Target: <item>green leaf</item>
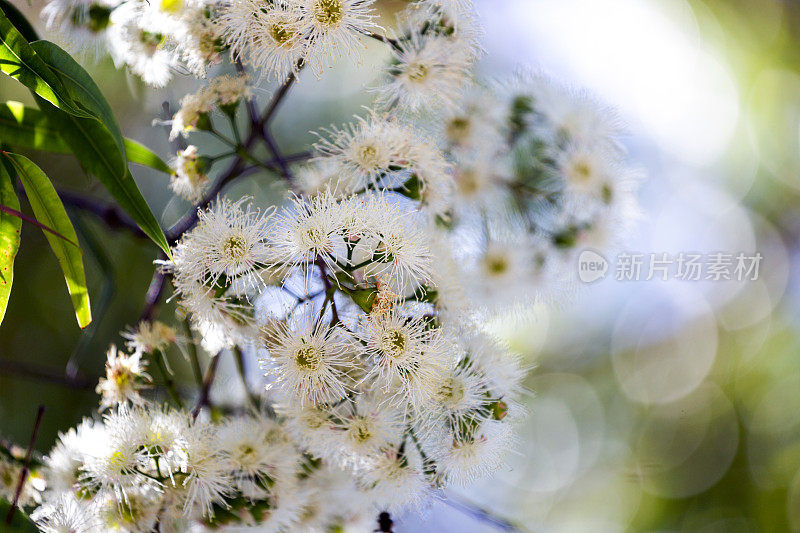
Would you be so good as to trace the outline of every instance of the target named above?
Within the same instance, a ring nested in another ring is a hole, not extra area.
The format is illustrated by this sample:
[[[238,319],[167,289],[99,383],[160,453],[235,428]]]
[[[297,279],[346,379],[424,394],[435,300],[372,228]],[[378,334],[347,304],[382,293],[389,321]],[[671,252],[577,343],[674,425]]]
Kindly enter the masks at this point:
[[[0,0],[0,8],[13,25],[28,42],[39,40],[39,38],[34,28],[23,14],[12,4],[6,0]]]
[[[76,233],[63,205],[50,181],[41,169],[24,156],[3,152],[12,165],[15,172],[22,182],[31,207],[37,220],[74,242],[78,241]],[[65,277],[80,328],[86,327],[92,321],[88,290],[87,292],[81,249],[46,231],[45,236],[58,260]]]
[[[71,241],[53,229],[45,225],[33,218],[17,210],[0,203],[0,212],[19,218],[23,221],[28,222],[38,227],[44,231],[47,231],[60,238],[78,247],[78,244]]]
[[[0,104],[0,140],[11,146],[19,148],[28,148],[57,153],[70,153],[71,149],[61,137],[59,131],[48,122],[46,115],[38,109],[25,106],[19,102],[8,101]],[[132,139],[124,138],[124,144],[128,160],[133,163],[143,165],[165,173],[172,174],[172,169],[160,157],[145,146]]]
[[[114,117],[113,110],[89,74],[65,51],[53,43],[46,41],[38,41],[31,44],[31,47],[35,52],[59,78],[71,98],[101,121],[112,135],[123,157],[119,163],[119,171],[124,172],[127,168],[127,163],[124,158],[125,148],[119,127]]]
[[[19,508],[15,511],[11,524],[6,524],[5,519],[12,505],[7,500],[0,498],[0,529],[5,533],[37,533],[39,530],[26,514]]]
[[[169,165],[163,161],[160,157],[145,146],[129,138],[125,138],[124,142],[129,162],[140,164],[171,175],[173,171]]]
[[[0,9],[0,71],[18,80],[32,91],[55,106],[71,114],[78,116],[87,117],[91,116],[77,106],[58,77],[35,51]]]
[[[18,148],[28,148],[59,153],[67,153],[71,151],[69,147],[63,140],[56,129],[50,125],[45,115],[38,109],[25,106],[19,102],[10,101],[0,104],[0,139],[5,144]]]
[[[118,203],[136,222],[143,231],[171,258],[169,247],[163,232],[140,192],[129,170],[126,167],[124,173],[118,173],[118,163],[123,157],[117,149],[115,140],[104,125],[96,120],[79,118],[59,111],[41,98],[37,98],[37,103],[46,113],[50,122],[57,130],[84,167],[102,183]]]
[[[20,244],[20,234],[22,219],[4,212],[0,212],[0,324],[4,318],[12,286],[14,261]],[[0,204],[19,210],[19,202],[15,192],[12,180],[4,165],[0,163]]]

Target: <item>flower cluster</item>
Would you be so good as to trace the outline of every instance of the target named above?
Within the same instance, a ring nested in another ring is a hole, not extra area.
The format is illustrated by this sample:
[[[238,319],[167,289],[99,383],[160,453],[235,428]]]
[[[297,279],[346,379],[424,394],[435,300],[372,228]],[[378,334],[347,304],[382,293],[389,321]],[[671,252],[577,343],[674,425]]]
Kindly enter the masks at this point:
[[[630,233],[636,217],[636,173],[627,163],[616,115],[589,97],[542,77],[520,75],[507,83],[484,84],[473,79],[474,63],[481,53],[479,26],[470,0],[412,0],[400,10],[393,30],[378,28],[374,0],[301,0],[161,1],[51,0],[44,11],[49,23],[102,46],[151,84],[162,85],[179,63],[199,76],[227,50],[243,74],[217,76],[197,92],[184,96],[171,122],[171,140],[192,139],[173,162],[170,189],[195,205],[161,269],[170,278],[181,317],[187,319],[185,338],[164,324],[146,322],[124,334],[129,352],[109,349],[98,416],[65,433],[43,462],[47,486],[35,516],[43,530],[197,531],[207,528],[261,526],[267,531],[332,531],[353,525],[372,530],[376,515],[422,505],[431,495],[454,484],[466,484],[501,467],[505,450],[512,447],[525,371],[520,359],[486,330],[487,315],[541,299],[561,299],[574,284],[574,260],[584,247],[608,250]],[[320,130],[309,153],[282,157],[268,130],[268,117],[305,66],[318,74],[338,57],[358,58],[362,38],[384,42],[391,57],[372,93],[375,102],[350,124]],[[258,171],[284,180],[289,193],[283,205],[261,208],[249,197],[212,196],[235,177]],[[223,404],[209,398],[219,358],[233,353],[247,394]],[[166,354],[175,344],[191,360],[198,391],[189,395],[176,384]],[[265,75],[285,81],[260,117],[251,85]],[[217,137],[232,150],[210,156],[193,137],[198,130]],[[263,388],[253,392],[244,361],[261,363]],[[214,163],[224,156],[238,159],[211,189]],[[229,119],[232,140],[211,123],[215,111]],[[238,130],[237,111],[246,107],[251,130],[247,137]],[[251,148],[261,139],[275,159],[264,161]],[[203,373],[197,343],[213,357]]]
[[[614,112],[598,103],[589,95],[571,90],[544,77],[520,74],[510,83],[496,87],[472,86],[458,103],[458,107],[442,117],[440,132],[445,152],[454,163],[454,184],[447,233],[452,243],[470,239],[469,246],[453,246],[461,275],[468,280],[476,295],[487,307],[562,297],[575,286],[577,256],[582,249],[612,250],[631,234],[639,215],[636,193],[640,173],[626,162],[626,155],[620,140],[620,123]]]
[[[108,52],[119,67],[125,66],[151,86],[162,87],[169,82],[177,68],[182,67],[199,76],[205,76],[209,66],[220,62],[223,45],[218,26],[214,23],[217,7],[216,3],[203,0],[189,0],[185,1],[163,0],[148,1],[142,0],[121,1],[115,0],[52,0],[41,10],[49,28],[60,32],[73,50],[79,53],[90,52],[93,56]]]

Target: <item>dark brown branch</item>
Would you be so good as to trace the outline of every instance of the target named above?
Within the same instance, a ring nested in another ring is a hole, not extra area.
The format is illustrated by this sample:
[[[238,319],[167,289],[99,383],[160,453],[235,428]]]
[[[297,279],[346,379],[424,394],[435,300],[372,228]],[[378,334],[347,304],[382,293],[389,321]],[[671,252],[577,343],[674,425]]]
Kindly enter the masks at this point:
[[[6,517],[6,524],[11,525],[19,500],[21,494],[28,477],[30,463],[34,448],[45,409],[44,405],[39,405],[30,441],[27,449],[23,467],[21,471],[12,502],[8,513]]]
[[[392,47],[395,51],[403,52],[403,48],[399,44],[397,40],[385,36],[374,32],[365,32],[364,35],[376,40],[387,44]]]
[[[162,269],[157,267],[152,278],[145,297],[145,305],[139,318],[139,322],[146,321],[151,321],[154,316],[162,294],[166,286],[166,276]],[[162,259],[164,258],[162,253]]]
[[[0,374],[15,375],[23,377],[47,382],[71,388],[78,389],[93,390],[96,382],[81,374],[77,374],[73,376],[67,376],[60,370],[31,363],[0,358]]]
[[[208,404],[211,387],[216,376],[217,367],[221,358],[221,352],[213,357],[207,369],[198,400],[192,412],[192,416],[195,420],[203,407]]]
[[[464,514],[473,518],[478,521],[492,526],[499,530],[504,531],[515,532],[520,530],[516,526],[506,519],[500,518],[492,514],[488,511],[449,494],[445,496],[436,496],[441,502]]]
[[[97,217],[108,227],[114,229],[124,229],[131,232],[136,236],[142,238],[147,238],[146,234],[137,225],[132,218],[114,204],[65,190],[58,190],[58,195],[64,204],[71,206],[91,214]]]
[[[335,293],[334,288],[331,282],[328,278],[327,270],[324,262],[321,257],[318,257],[315,262],[320,270],[320,274],[325,287],[326,297],[330,299],[332,315],[331,326],[339,323],[340,321],[335,300]]]
[[[261,125],[265,128],[273,117],[283,99],[297,80],[297,74],[305,65],[304,61],[301,57],[296,64],[295,71],[291,72],[273,96],[270,102],[265,110],[262,114],[260,120]]]

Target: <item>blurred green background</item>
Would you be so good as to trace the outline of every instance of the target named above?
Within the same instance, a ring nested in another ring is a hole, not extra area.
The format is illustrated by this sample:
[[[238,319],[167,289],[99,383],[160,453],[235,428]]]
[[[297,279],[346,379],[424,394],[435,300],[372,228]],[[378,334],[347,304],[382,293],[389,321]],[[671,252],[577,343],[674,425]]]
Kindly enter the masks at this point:
[[[649,175],[641,193],[646,217],[630,248],[643,252],[759,251],[765,256],[759,281],[742,285],[658,281],[623,283],[610,279],[589,287],[556,308],[538,308],[529,316],[500,321],[497,328],[534,368],[528,379],[527,418],[521,425],[518,445],[506,470],[463,495],[533,531],[800,531],[800,294],[797,275],[800,192],[800,3],[774,0],[476,0],[485,27],[487,53],[481,68],[488,77],[504,78],[517,68],[542,69],[570,83],[587,86],[619,110],[631,129],[626,147]],[[96,218],[78,214],[96,323],[84,333],[78,330],[57,264],[39,230],[24,224],[11,302],[0,330],[0,436],[19,442],[27,441],[38,403],[47,407],[38,447],[45,452],[57,435],[97,406],[93,386],[102,370],[108,343],[121,341],[117,332],[136,323],[152,273],[155,247],[122,231],[107,230]],[[307,131],[345,120],[369,101],[364,92],[386,55],[371,43],[360,67],[343,64],[319,81],[304,77],[280,113],[274,131],[287,151],[299,150],[312,138]],[[195,82],[180,77],[168,90],[150,91],[105,60],[91,69],[116,111],[124,134],[140,140],[167,158],[173,151],[162,128],[150,126],[165,100],[173,105]],[[69,157],[31,154],[59,187],[103,198],[103,193]],[[170,199],[165,177],[137,168],[134,175],[153,209],[167,226],[189,206]],[[248,193],[265,202],[277,200],[282,192],[271,176],[261,175],[238,185],[232,194]],[[482,530],[438,508],[424,522],[426,531]],[[24,90],[0,77],[2,98],[31,102]],[[64,369],[70,359],[77,364],[81,388],[63,386]],[[170,357],[186,384],[192,379],[177,350]],[[30,377],[33,367],[53,374],[50,381]],[[166,304],[159,315],[174,323],[174,306]],[[39,11],[40,1],[18,6],[29,13]],[[403,2],[383,2],[386,17]],[[271,88],[266,84],[256,93],[266,99]],[[413,518],[404,527],[414,531]]]

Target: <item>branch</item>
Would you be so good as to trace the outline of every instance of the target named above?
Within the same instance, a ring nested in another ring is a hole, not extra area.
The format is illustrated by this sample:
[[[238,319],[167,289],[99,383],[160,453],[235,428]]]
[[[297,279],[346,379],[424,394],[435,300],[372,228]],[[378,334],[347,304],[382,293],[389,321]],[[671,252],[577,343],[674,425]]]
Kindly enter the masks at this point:
[[[138,226],[130,216],[113,204],[65,190],[58,190],[57,192],[59,197],[63,203],[94,215],[102,220],[106,226],[116,229],[124,229],[131,232],[137,237],[147,239],[146,235]]]
[[[147,291],[145,298],[145,305],[137,323],[144,321],[151,321],[154,315],[160,299],[166,285],[166,275],[160,268],[156,268]],[[163,253],[161,258],[164,258]]]
[[[207,369],[206,373],[197,403],[192,412],[193,419],[196,419],[203,407],[208,404],[210,391],[211,386],[216,376],[216,371],[220,358],[221,352],[213,357]]]
[[[364,32],[364,36],[365,35],[376,40],[387,44],[392,47],[395,51],[403,52],[403,48],[399,44],[397,40],[385,36],[374,32]]]
[[[471,517],[480,522],[485,523],[499,530],[513,532],[520,530],[508,520],[494,516],[486,510],[464,501],[451,495],[445,496],[436,494],[436,498],[443,503],[464,514]]]
[[[62,371],[53,368],[26,362],[16,361],[0,358],[0,374],[15,375],[47,382],[76,389],[93,390],[96,383],[80,373],[72,376],[65,375]]]
[[[295,70],[291,72],[275,94],[260,118],[260,122],[263,126],[265,128],[273,117],[283,99],[297,80],[297,73],[304,68],[305,62],[303,58],[301,58],[296,62]]]
[[[7,525],[11,524],[23,489],[28,476],[30,462],[45,408],[44,405],[39,405],[30,441],[27,450],[23,466],[19,478],[11,505],[5,521]]]

